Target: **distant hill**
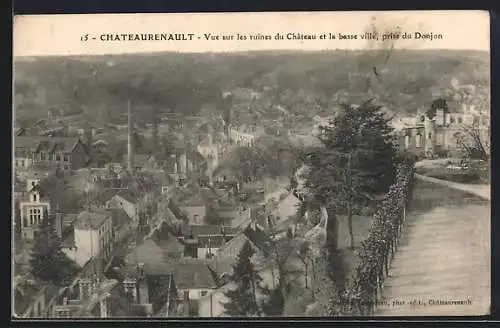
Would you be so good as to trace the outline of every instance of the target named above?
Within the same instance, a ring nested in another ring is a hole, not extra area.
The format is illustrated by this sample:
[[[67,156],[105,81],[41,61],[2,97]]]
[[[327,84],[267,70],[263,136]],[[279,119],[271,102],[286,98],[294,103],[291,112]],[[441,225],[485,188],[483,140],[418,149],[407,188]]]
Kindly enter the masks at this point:
[[[484,52],[438,50],[393,50],[388,57],[386,52],[342,51],[317,52],[269,52],[188,54],[164,53],[145,55],[122,55],[82,57],[42,57],[26,60],[16,59],[14,64],[16,116],[21,119],[45,117],[49,109],[62,108],[66,114],[83,113],[89,120],[115,122],[123,121],[127,100],[131,100],[135,110],[140,111],[138,118],[146,121],[150,120],[154,111],[180,112],[195,116],[204,107],[221,109],[221,92],[238,88],[245,88],[263,95],[258,99],[234,100],[245,104],[243,112],[253,110],[259,115],[265,115],[276,106],[291,115],[314,115],[323,111],[331,111],[339,102],[346,101],[354,102],[374,96],[397,112],[411,112],[420,107],[430,106],[434,90],[445,90],[450,88],[450,80],[454,77],[464,84],[475,84],[478,96],[489,93],[489,54]]]

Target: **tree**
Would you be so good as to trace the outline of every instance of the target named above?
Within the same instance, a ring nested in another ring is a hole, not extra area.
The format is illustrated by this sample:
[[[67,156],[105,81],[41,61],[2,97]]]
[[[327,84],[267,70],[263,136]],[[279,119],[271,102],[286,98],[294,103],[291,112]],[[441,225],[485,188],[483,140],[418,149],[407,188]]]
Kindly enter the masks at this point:
[[[269,249],[264,254],[262,266],[262,270],[270,269],[273,275],[273,280],[277,279],[278,282],[274,288],[263,293],[273,297],[272,302],[267,303],[267,307],[272,305],[281,307],[272,309],[273,313],[283,314],[284,306],[284,301],[290,292],[293,281],[298,276],[302,275],[303,271],[294,264],[297,262],[298,254],[297,254],[299,243],[298,239],[290,238],[289,237],[276,240],[269,238],[268,243]],[[274,293],[280,294],[276,296]],[[275,279],[275,273],[277,276]]]
[[[285,305],[285,301],[283,295],[281,291],[281,286],[277,285],[275,288],[263,287],[260,289],[263,295],[264,295],[264,299],[261,303],[262,312],[267,316],[280,316],[283,314],[283,310]]]
[[[151,292],[150,301],[153,307],[153,312],[156,312],[162,308],[172,297],[171,292],[172,288],[171,283],[171,277],[168,275],[158,275],[160,276],[149,277],[149,287]]]
[[[243,246],[238,256],[238,262],[233,267],[233,272],[230,280],[236,285],[235,289],[225,292],[224,295],[228,298],[228,302],[224,304],[225,313],[232,316],[257,316],[261,313],[256,297],[257,288],[262,279],[257,273],[251,260],[251,258],[255,252],[247,240]]]
[[[86,202],[81,196],[79,192],[76,191],[70,187],[65,179],[56,177],[55,175],[52,175],[40,181],[40,188],[43,194],[48,197],[53,207],[58,207],[61,212],[73,212],[78,211],[83,208]]]
[[[35,240],[31,255],[30,263],[33,276],[43,281],[52,283],[58,286],[64,286],[70,283],[72,278],[77,271],[77,265],[67,257],[61,249],[61,241],[55,230],[54,218],[45,211],[40,228],[39,233]]]
[[[226,170],[236,177],[240,184],[251,181],[261,176],[266,163],[263,159],[262,153],[258,149],[249,147],[236,147],[225,157],[216,169],[214,173],[220,172],[220,170]]]
[[[393,140],[393,130],[384,114],[379,106],[374,105],[370,100],[359,106],[344,105],[336,117],[327,125],[321,127],[319,139],[324,146],[312,152],[306,159],[310,167],[306,183],[314,199],[324,205],[331,219],[338,214],[346,214],[349,225],[350,247],[354,247],[352,220],[353,215],[359,213],[374,196],[386,192],[394,180],[395,172],[396,151]]]
[[[315,262],[316,271],[312,281],[312,287],[314,298],[314,307],[312,315],[323,316],[334,316],[340,314],[342,311],[342,292],[343,288],[338,286],[331,276],[331,268],[327,254],[322,255]]]
[[[489,147],[490,147],[488,138],[486,134],[490,133],[482,133],[480,125],[477,121],[468,126],[463,127],[462,131],[455,133],[455,138],[460,149],[464,154],[467,158],[474,159],[489,160]]]
[[[305,280],[305,287],[306,289],[310,287],[309,280],[310,280],[309,275],[309,269],[312,269],[312,272],[313,280],[315,275],[314,258],[313,258],[309,244],[306,240],[305,242],[301,243],[297,252],[298,255],[304,266]],[[314,297],[314,293],[313,291],[313,295]]]

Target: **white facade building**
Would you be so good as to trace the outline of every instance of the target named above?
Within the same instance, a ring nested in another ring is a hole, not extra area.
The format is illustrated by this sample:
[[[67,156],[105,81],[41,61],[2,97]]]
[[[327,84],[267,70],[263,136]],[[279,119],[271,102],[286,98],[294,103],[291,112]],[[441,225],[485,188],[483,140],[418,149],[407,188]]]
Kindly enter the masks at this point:
[[[73,241],[72,245],[67,242],[63,250],[66,254],[79,265],[83,266],[91,259],[99,257],[105,260],[109,259],[113,246],[112,216],[105,211],[99,210],[87,211],[80,212],[75,223],[74,230]]]

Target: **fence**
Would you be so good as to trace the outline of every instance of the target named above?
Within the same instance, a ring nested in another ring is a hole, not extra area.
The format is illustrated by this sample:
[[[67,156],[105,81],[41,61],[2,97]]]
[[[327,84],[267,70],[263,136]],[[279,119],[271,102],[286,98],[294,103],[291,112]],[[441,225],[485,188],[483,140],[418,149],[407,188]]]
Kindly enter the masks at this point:
[[[378,207],[367,238],[363,242],[359,254],[361,262],[356,271],[353,281],[347,288],[343,296],[342,308],[338,311],[348,315],[359,316],[366,316],[373,315],[376,309],[377,301],[382,295],[384,281],[388,274],[390,265],[395,253],[403,228],[409,203],[412,197],[413,184],[415,173],[414,167],[409,165],[399,169],[396,182],[391,187],[387,196]]]

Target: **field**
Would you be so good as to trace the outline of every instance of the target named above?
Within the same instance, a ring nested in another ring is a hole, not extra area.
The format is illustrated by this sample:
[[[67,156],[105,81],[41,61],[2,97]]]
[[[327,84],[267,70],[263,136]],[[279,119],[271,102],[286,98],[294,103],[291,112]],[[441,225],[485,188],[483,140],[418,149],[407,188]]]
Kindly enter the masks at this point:
[[[489,162],[473,161],[462,161],[461,159],[449,158],[450,159],[425,160],[418,163],[416,167],[419,174],[431,177],[455,182],[471,184],[490,184],[489,167]]]

